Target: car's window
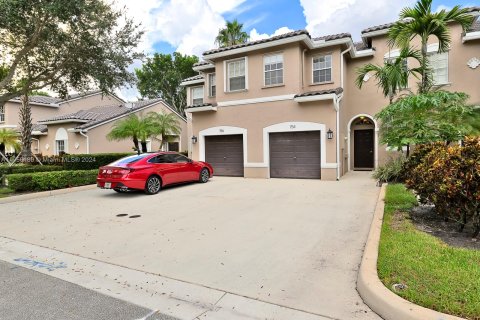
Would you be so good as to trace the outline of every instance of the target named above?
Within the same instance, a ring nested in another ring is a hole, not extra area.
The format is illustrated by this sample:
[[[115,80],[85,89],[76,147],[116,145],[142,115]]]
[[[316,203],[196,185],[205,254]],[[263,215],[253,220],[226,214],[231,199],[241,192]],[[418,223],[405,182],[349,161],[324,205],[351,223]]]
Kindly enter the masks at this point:
[[[175,163],[188,163],[190,161],[189,158],[186,157],[182,155],[178,154],[173,154],[171,155]]]
[[[161,154],[163,155],[159,155],[155,157],[154,157],[147,162],[151,163],[155,163],[159,164],[164,163],[170,163],[174,162],[170,155],[166,154]]]
[[[131,164],[135,163],[143,159],[148,156],[150,155],[148,154],[143,154],[139,155],[129,156],[118,160],[108,165],[111,166],[119,166]]]

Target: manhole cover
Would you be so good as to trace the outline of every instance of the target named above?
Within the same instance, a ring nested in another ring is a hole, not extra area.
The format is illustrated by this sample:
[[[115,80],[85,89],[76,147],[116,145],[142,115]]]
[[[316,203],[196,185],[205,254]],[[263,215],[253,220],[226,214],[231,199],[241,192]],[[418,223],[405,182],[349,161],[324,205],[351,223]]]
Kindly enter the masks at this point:
[[[115,216],[120,217],[124,217],[129,215],[127,214],[118,214]]]
[[[129,216],[129,218],[138,218],[142,216],[140,215],[131,215],[133,216]]]

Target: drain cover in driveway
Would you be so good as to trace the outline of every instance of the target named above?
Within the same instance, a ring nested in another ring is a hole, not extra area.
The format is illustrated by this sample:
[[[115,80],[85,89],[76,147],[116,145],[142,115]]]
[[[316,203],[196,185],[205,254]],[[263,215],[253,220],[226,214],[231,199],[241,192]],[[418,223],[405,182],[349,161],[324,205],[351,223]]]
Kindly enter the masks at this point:
[[[115,216],[120,217],[124,217],[129,215],[127,214],[118,214]]]
[[[140,215],[131,215],[133,216],[129,216],[129,218],[138,218],[142,216]]]

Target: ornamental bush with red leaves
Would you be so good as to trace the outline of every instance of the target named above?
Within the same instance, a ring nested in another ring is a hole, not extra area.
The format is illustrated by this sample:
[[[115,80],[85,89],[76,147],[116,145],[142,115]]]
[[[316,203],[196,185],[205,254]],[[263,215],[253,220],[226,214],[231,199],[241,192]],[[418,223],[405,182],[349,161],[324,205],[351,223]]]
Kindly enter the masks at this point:
[[[418,195],[421,203],[434,205],[437,212],[447,219],[453,219],[459,222],[461,232],[464,228],[466,223],[472,221],[474,228],[474,238],[480,233],[480,137],[471,137],[464,140],[463,145],[448,146],[441,143],[435,143],[418,146],[406,162],[404,172],[406,186]]]

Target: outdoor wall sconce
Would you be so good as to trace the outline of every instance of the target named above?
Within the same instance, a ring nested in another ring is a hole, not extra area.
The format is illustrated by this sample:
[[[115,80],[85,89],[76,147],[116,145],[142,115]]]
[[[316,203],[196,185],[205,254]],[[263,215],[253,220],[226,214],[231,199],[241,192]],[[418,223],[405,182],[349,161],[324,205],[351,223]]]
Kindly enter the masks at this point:
[[[198,140],[196,136],[192,136],[191,140],[192,138],[192,143],[195,144],[196,144]]]
[[[333,138],[333,132],[330,128],[327,132],[327,139],[332,140]]]

